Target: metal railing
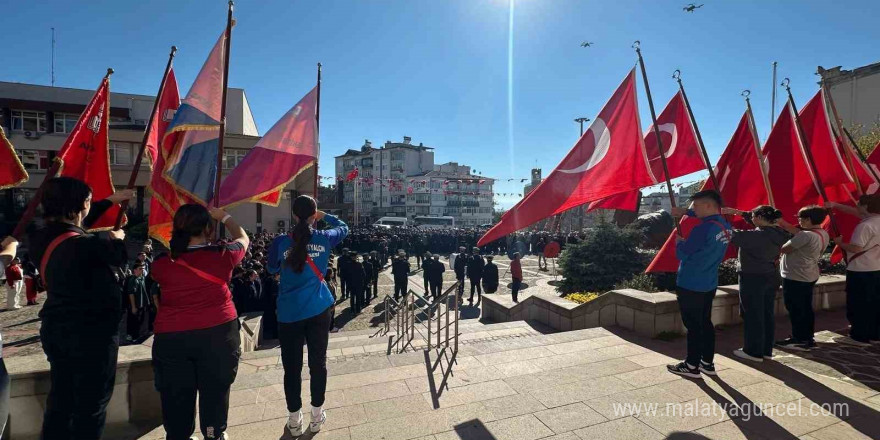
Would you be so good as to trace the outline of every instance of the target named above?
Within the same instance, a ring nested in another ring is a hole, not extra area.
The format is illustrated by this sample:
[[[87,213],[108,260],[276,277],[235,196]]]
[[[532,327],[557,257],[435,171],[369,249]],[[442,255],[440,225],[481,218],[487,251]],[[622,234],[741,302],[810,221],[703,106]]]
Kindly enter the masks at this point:
[[[454,282],[437,300],[432,301],[411,290],[399,301],[386,294],[384,301],[385,310],[384,314],[386,334],[390,333],[393,320],[396,334],[392,337],[392,345],[397,353],[404,353],[407,349],[426,346],[427,351],[434,349],[439,351],[451,347],[453,353],[457,353],[459,338],[458,324],[459,318],[459,298],[457,294],[458,282]],[[416,335],[420,336],[420,341],[416,343]]]

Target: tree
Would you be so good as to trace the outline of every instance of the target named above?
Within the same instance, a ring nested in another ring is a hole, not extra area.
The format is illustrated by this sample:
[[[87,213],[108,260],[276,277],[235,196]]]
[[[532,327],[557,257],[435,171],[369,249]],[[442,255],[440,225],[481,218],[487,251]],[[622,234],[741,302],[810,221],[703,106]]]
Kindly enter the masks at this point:
[[[629,228],[622,228],[605,221],[601,221],[588,231],[586,237],[582,242],[575,244],[567,244],[559,260],[559,266],[564,278],[559,288],[565,293],[584,292],[603,292],[612,288],[617,284],[644,270],[647,264],[646,257],[637,250],[642,238],[641,231]]]
[[[863,124],[855,124],[850,127],[849,130],[853,137],[859,150],[863,153],[865,157],[869,156],[880,141],[880,118],[867,127]]]
[[[501,209],[499,210],[495,210],[493,214],[493,218],[492,223],[495,224],[499,222],[501,218],[507,211],[508,210]]]

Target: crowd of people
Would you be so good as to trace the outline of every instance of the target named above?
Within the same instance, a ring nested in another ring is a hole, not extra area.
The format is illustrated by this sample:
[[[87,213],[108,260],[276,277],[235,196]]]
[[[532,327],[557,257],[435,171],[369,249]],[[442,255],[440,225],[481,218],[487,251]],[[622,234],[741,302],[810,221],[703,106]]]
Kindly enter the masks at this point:
[[[770,206],[758,206],[748,212],[724,207],[720,194],[712,189],[693,194],[691,210],[675,209],[673,214],[695,217],[700,221],[686,238],[677,237],[676,254],[679,261],[676,291],[682,322],[687,330],[687,356],[682,362],[666,366],[671,373],[698,379],[702,374],[715,375],[715,330],[711,319],[713,302],[718,284],[718,270],[730,244],[738,247],[738,261],[740,310],[743,321],[743,346],[733,351],[732,355],[750,362],[761,362],[772,358],[774,346],[799,351],[808,351],[818,348],[814,338],[813,289],[820,276],[819,259],[832,242],[822,226],[832,209],[861,218],[849,241],[837,236],[832,240],[847,254],[846,291],[847,317],[851,325],[849,335],[837,338],[836,342],[863,347],[880,340],[880,195],[862,195],[855,207],[830,202],[824,207],[812,205],[799,209],[796,226],[783,219],[782,212]],[[792,330],[788,338],[776,339],[774,300],[780,283]],[[724,215],[740,216],[752,227],[734,229]]]
[[[521,254],[541,254],[551,241],[577,242],[578,235],[558,237],[545,233],[520,233],[482,249],[475,246],[477,230],[428,231],[364,228],[352,235],[344,221],[319,210],[313,198],[300,195],[291,206],[298,222],[291,234],[247,234],[225,210],[186,204],[175,213],[169,252],[155,253],[150,242],[129,262],[123,230],[92,234],[85,230],[110,207],[134,196],[126,190],[93,204],[90,187],[79,180],[61,177],[46,182],[41,203],[46,224],[29,234],[29,258],[17,257],[18,242],[10,237],[1,241],[0,261],[9,292],[20,292],[30,276],[34,291],[44,286],[48,294],[40,312],[42,346],[50,365],[51,382],[43,422],[43,438],[99,439],[102,435],[107,408],[114,386],[119,343],[136,342],[153,333],[152,360],[167,439],[189,439],[196,429],[196,401],[199,407],[199,429],[205,439],[225,439],[231,386],[236,377],[240,355],[239,316],[254,311],[263,312],[265,336],[280,340],[288,418],[285,428],[294,436],[320,431],[327,418],[324,408],[327,380],[326,354],[338,303],[347,299],[354,314],[378,297],[378,275],[389,266],[396,300],[407,294],[413,269],[407,250],[417,258],[426,294],[435,299],[442,296],[446,259],[458,282],[457,297],[463,301],[466,287],[470,289],[470,303],[498,290],[500,280],[494,254],[511,252],[512,300],[516,301],[522,280]],[[805,207],[798,212],[798,226],[786,222],[778,210],[764,205],[747,212],[724,207],[719,193],[709,190],[696,193],[686,214],[700,219],[687,238],[679,238],[675,246],[679,265],[676,293],[687,335],[687,358],[667,368],[671,373],[694,378],[714,374],[715,335],[710,313],[718,282],[718,269],[730,244],[739,247],[740,305],[744,322],[743,347],[732,354],[751,362],[763,362],[776,347],[807,351],[817,348],[814,338],[813,289],[820,275],[817,262],[832,240],[821,227],[831,208],[861,217],[851,240],[833,239],[847,254],[847,316],[852,325],[850,334],[838,341],[862,347],[880,340],[880,196],[862,196],[856,208],[835,204]],[[792,325],[791,336],[777,341],[774,325],[774,299],[780,283]],[[301,396],[303,345],[308,347],[310,411],[304,411]],[[9,381],[0,355],[0,422],[7,420]],[[722,214],[740,216],[754,227],[736,230]],[[230,238],[215,242],[215,230],[222,223]]]

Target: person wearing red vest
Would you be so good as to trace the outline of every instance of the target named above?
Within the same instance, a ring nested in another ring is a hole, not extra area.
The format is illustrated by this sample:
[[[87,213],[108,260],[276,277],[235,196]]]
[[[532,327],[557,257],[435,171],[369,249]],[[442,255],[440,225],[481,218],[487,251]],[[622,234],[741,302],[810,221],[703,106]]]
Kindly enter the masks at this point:
[[[520,289],[522,282],[523,276],[522,271],[521,260],[521,256],[519,252],[515,252],[513,255],[513,259],[510,265],[510,270],[512,278],[512,300],[516,303],[518,303],[518,293]]]
[[[6,268],[5,272],[7,287],[7,310],[17,310],[21,308],[20,297],[23,285],[23,274],[20,259],[16,257],[12,261],[10,265]]]
[[[198,394],[200,429],[205,439],[225,439],[231,386],[236,376],[241,352],[238,316],[229,287],[233,270],[243,259],[250,243],[245,232],[224,210],[186,203],[175,212],[169,254],[160,255],[152,264],[152,276],[161,288],[158,311],[154,324],[153,363],[156,389],[160,394],[166,440],[189,440],[195,429],[195,407]],[[215,229],[214,221],[225,225],[233,241],[227,244],[210,245]]]
[[[51,386],[47,398],[44,417],[42,439],[100,439],[103,433],[107,407],[114,388],[119,341],[118,330],[122,315],[121,287],[115,275],[115,269],[124,265],[127,259],[123,230],[92,234],[86,231],[108,208],[134,196],[131,190],[120,191],[104,200],[92,203],[92,189],[84,182],[70,177],[58,177],[44,183],[41,202],[46,225],[29,235],[31,258],[40,263],[40,272],[47,287],[47,297],[39,314],[42,321],[40,332],[42,346],[50,365]]]

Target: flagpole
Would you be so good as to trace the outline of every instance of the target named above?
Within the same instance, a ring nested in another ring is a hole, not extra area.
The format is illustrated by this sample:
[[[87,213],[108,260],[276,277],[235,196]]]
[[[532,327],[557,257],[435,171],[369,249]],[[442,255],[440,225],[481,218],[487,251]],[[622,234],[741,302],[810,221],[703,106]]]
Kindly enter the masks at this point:
[[[761,172],[763,181],[770,205],[774,207],[776,206],[769,180],[768,174],[761,150],[760,143],[757,133],[753,114],[749,98],[750,90],[744,90],[741,94],[745,98],[747,109],[747,117],[750,131],[752,135],[757,159],[759,164],[759,168]]]
[[[708,172],[715,189],[720,191],[719,183],[712,166],[699,129],[695,119],[681,79],[681,71],[676,69],[672,76],[678,83],[685,105],[690,122],[695,132],[698,143]]]
[[[233,18],[234,0],[229,0],[228,5],[228,9],[226,35],[226,39],[224,47],[224,68],[221,104],[220,136],[218,144],[217,161],[217,167],[214,185],[214,192],[213,196],[214,202],[214,206],[219,208],[220,204],[220,188],[223,166],[223,159],[226,119],[228,83],[228,76],[230,60],[229,60],[231,44],[231,34],[233,23]],[[217,230],[219,238],[221,232],[222,224]]]
[[[846,163],[854,181],[859,195],[866,194],[857,173],[850,154],[850,148],[846,146],[847,140],[840,136],[843,130],[842,122],[839,116],[832,97],[827,87],[824,78],[820,82],[823,98],[823,105],[825,105],[831,109],[831,113],[836,123],[832,126],[832,134],[834,134],[834,129],[836,124],[837,130],[837,136],[834,136],[836,141],[838,137],[843,144],[843,148],[846,158]]]
[[[813,155],[805,135],[803,129],[796,105],[794,102],[792,94],[790,90],[790,79],[785,77],[781,85],[786,89],[788,97],[788,101],[794,114],[798,136],[800,140],[801,146],[812,173],[815,178],[815,183],[819,192],[826,204],[830,201],[825,190],[825,188],[817,169]],[[832,211],[829,209],[828,214],[835,237],[840,235],[839,229],[835,218]],[[847,255],[844,253],[845,261]]]
[[[645,66],[640,48],[640,41],[636,40],[632,46],[636,51],[647,95],[653,126],[653,130],[656,137],[668,193],[670,201],[670,205],[671,209],[676,208],[675,198],[669,176],[668,168],[661,136],[650,90]],[[679,236],[683,236],[679,222],[675,222],[676,229]]]
[[[315,114],[316,136],[318,143],[318,153],[315,159],[315,184],[313,196],[317,201],[318,195],[319,178],[318,171],[318,165],[320,153],[320,139],[319,135],[320,129],[320,107],[321,85],[322,64],[319,62],[317,65],[317,85],[316,108]]]
[[[40,204],[45,185],[50,180],[58,174],[62,166],[61,161],[56,158],[47,172],[44,178],[33,197],[28,204],[18,223],[13,231],[12,236],[18,239],[22,238],[28,223],[32,220],[36,213],[37,206]],[[106,73],[102,80],[101,86],[104,80],[108,80],[114,72],[113,68],[108,68]]]
[[[155,99],[153,109],[148,120],[140,148],[135,160],[127,187],[129,190],[134,189],[136,181],[142,161],[150,135],[156,112],[160,104],[160,101],[164,91],[168,75],[172,66],[173,59],[177,50],[177,46],[172,46],[162,79]],[[130,201],[125,199],[121,204],[114,226],[113,230],[120,230],[124,215]]]

